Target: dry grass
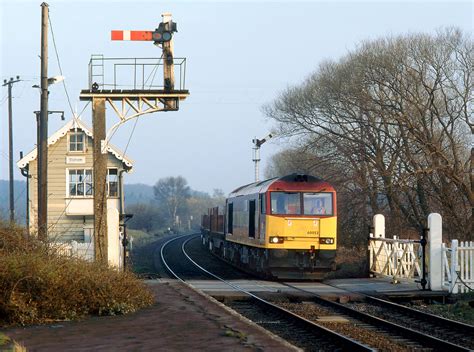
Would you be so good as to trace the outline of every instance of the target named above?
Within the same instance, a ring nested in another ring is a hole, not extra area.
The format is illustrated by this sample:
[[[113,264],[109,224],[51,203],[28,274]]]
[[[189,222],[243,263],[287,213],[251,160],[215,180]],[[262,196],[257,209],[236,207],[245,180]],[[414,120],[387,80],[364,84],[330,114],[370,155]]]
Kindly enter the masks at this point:
[[[0,227],[0,325],[21,325],[43,323],[52,321],[77,319],[90,315],[109,315],[129,313],[153,303],[153,297],[149,290],[131,273],[124,273],[96,263],[92,263],[66,256],[60,256],[53,252],[43,243],[34,239],[26,239],[22,234],[22,229]]]

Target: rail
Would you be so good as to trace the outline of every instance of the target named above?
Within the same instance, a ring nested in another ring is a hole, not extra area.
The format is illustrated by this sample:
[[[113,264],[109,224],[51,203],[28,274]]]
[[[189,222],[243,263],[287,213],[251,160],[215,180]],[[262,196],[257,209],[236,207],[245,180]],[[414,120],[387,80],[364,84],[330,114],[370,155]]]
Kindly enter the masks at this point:
[[[222,278],[207,270],[194,261],[185,250],[186,244],[194,238],[192,237],[182,243],[181,249],[183,253],[190,262],[204,272],[209,275],[238,291],[247,295],[257,302],[265,307],[264,311],[272,311],[294,322],[302,328],[315,334],[315,338],[321,339],[325,337],[330,340],[332,344],[335,344],[336,349],[341,348],[344,350],[359,351],[374,351],[369,347],[364,345],[352,339],[335,332],[317,324],[263,299],[248,291]],[[179,275],[172,270],[166,261],[164,254],[164,248],[172,242],[182,238],[183,236],[171,239],[164,244],[161,249],[161,258],[166,268],[180,281],[185,282]]]
[[[425,346],[429,347],[436,351],[471,351],[471,349],[436,337],[410,328],[410,327],[400,325],[390,321],[355,309],[346,305],[326,299],[315,293],[295,286],[287,283],[284,284],[287,286],[302,292],[312,295],[317,303],[329,306],[347,315],[376,327],[395,332],[401,336],[420,342]],[[464,333],[467,331],[472,332],[472,326],[460,323],[458,325]],[[444,320],[442,318],[437,322],[441,322],[440,326],[442,329]],[[374,302],[376,301],[380,303],[382,300],[372,297]],[[430,320],[426,320],[427,324]],[[419,316],[423,316],[421,313]],[[360,295],[359,291],[357,294]]]

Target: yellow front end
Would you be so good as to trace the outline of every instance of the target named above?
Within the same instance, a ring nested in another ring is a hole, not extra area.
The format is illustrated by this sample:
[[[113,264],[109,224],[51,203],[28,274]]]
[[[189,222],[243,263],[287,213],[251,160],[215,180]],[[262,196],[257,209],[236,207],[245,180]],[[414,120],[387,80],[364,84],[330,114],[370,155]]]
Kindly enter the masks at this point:
[[[271,216],[266,216],[266,228],[265,247],[271,249],[293,249],[336,250],[337,246],[337,217],[327,217],[323,218],[313,217],[272,216]],[[280,243],[271,243],[271,239],[277,237]]]

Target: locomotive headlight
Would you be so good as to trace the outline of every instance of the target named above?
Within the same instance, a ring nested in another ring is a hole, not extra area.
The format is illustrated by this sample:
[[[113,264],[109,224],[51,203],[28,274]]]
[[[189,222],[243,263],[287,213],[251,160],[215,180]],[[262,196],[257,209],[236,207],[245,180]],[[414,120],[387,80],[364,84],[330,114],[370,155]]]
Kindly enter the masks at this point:
[[[284,238],[282,237],[272,236],[269,238],[269,242],[273,244],[283,243],[284,242]]]
[[[334,238],[320,238],[320,244],[334,244]]]

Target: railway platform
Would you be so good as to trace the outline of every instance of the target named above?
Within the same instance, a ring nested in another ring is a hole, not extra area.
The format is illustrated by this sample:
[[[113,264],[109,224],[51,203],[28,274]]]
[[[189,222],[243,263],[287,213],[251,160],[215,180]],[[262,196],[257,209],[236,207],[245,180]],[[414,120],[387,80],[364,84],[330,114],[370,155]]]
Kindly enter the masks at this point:
[[[80,322],[57,322],[47,325],[3,330],[2,332],[30,351],[193,351],[246,351],[251,350],[298,351],[299,349],[248,320],[237,315],[218,302],[176,280],[151,280],[147,283],[155,294],[156,302],[153,306],[135,313],[123,316],[90,318]]]

